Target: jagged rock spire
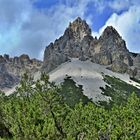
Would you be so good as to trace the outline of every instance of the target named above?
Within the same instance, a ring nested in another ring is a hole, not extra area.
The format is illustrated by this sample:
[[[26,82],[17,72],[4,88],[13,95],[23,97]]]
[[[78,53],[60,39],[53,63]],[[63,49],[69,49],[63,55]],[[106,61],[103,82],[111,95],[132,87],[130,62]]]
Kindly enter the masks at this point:
[[[66,30],[64,34],[65,35],[69,36],[71,39],[72,37],[75,38],[77,40],[81,40],[85,37],[83,36],[91,35],[91,30],[89,26],[86,22],[87,21],[83,20],[79,17],[77,18],[73,21],[73,22],[69,24],[69,26]]]
[[[121,51],[128,52],[125,41],[124,41],[120,35],[115,28],[111,26],[107,26],[103,32],[99,39],[100,44],[101,44],[103,49],[110,49],[116,51],[119,49]]]
[[[105,38],[105,39],[110,37],[115,38],[122,38],[117,31],[113,26],[107,26],[103,32],[101,36],[101,38]]]

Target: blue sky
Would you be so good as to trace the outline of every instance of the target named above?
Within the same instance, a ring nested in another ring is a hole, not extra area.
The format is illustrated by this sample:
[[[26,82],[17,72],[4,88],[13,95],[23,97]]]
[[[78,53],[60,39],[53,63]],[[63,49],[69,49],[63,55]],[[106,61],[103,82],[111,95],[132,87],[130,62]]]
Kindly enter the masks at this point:
[[[61,36],[68,25],[70,21],[72,21],[79,16],[87,21],[91,28],[93,36],[100,36],[102,32],[106,27],[106,26],[110,25],[114,26],[126,42],[127,48],[131,51],[140,53],[140,0],[23,0],[0,0],[0,54],[4,54],[6,53],[12,56],[19,55],[25,53],[29,54],[31,57],[35,57],[43,60],[43,53],[45,48],[48,44]]]

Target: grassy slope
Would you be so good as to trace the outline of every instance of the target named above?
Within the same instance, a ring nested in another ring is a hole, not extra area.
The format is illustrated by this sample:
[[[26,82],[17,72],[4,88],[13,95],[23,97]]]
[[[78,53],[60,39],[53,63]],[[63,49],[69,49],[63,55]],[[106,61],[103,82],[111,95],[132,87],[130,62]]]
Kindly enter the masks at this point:
[[[117,78],[106,75],[104,77],[104,81],[110,85],[111,86],[106,85],[105,90],[104,88],[100,88],[102,89],[102,94],[108,96],[109,96],[113,99],[111,100],[110,100],[109,104],[106,102],[100,101],[101,106],[102,105],[106,105],[104,106],[109,107],[113,105],[111,104],[124,104],[127,100],[128,96],[133,92],[135,92],[140,98],[140,89],[137,88]]]
[[[140,89],[138,89],[135,87],[131,85],[130,85],[123,81],[118,78],[113,77],[106,75],[104,76],[104,80],[108,85],[104,88],[101,87],[102,93],[103,95],[110,96],[112,100],[108,103],[105,101],[99,101],[99,104],[108,107],[106,108],[110,108],[114,103],[120,105],[120,104],[124,104],[126,102],[129,95],[134,92],[140,97]],[[76,83],[70,78],[72,77],[67,77],[62,84],[61,93],[65,101],[70,107],[74,107],[77,102],[78,104],[80,100],[81,101],[85,104],[90,101],[91,101],[88,97],[83,94],[83,90],[81,85],[76,86]],[[109,85],[111,86],[108,86]]]
[[[76,103],[79,103],[81,101],[85,104],[90,101],[87,96],[86,97],[83,93],[83,90],[81,85],[76,86],[76,84],[70,77],[66,77],[68,78],[65,78],[63,84],[62,82],[61,94],[65,101],[70,107],[74,107]]]

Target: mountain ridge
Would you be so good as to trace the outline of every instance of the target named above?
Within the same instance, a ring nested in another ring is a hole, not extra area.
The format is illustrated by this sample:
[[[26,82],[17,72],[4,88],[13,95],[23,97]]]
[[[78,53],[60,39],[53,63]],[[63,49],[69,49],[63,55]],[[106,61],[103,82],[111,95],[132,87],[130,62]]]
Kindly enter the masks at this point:
[[[30,59],[29,56],[24,54],[18,57],[10,58],[9,55],[3,55],[5,56],[0,55],[0,89],[10,88],[18,84],[20,80],[22,74],[26,72],[34,76],[35,73],[39,71],[48,73],[60,66],[63,63],[71,61],[71,59],[78,59],[83,62],[86,61],[90,61],[97,64],[101,65],[106,66],[106,68],[112,71],[124,74],[127,73],[131,78],[135,79],[140,79],[140,54],[129,52],[125,42],[114,27],[110,26],[106,27],[105,29],[99,38],[93,37],[91,29],[87,23],[79,17],[72,22],[70,22],[63,35],[59,38],[54,41],[54,43],[50,43],[46,48],[44,54],[44,58],[43,62],[36,59]]]
[[[47,72],[48,72],[54,69],[61,64],[67,61],[71,58],[78,58],[83,61],[87,60],[91,60],[94,64],[95,63],[103,65],[107,65],[109,69],[115,72],[124,73],[128,73],[131,77],[135,77],[140,78],[139,72],[138,73],[134,72],[134,69],[137,69],[137,71],[140,71],[140,68],[137,64],[136,66],[134,60],[139,60],[139,55],[135,57],[131,54],[127,48],[125,41],[122,38],[119,34],[116,29],[111,26],[106,27],[99,39],[95,38],[91,35],[91,30],[89,26],[86,22],[87,21],[83,20],[79,17],[71,23],[69,25],[66,29],[63,35],[53,43],[52,43],[46,47],[44,54],[44,58],[43,65],[42,69]]]
[[[40,69],[42,65],[42,62],[36,59],[30,59],[29,55],[23,54],[18,57],[17,56],[12,58],[10,57],[8,56],[10,55],[5,54],[4,56],[0,55],[0,87],[1,91],[3,89],[11,88],[18,84],[22,75],[25,73],[31,74],[32,75]]]

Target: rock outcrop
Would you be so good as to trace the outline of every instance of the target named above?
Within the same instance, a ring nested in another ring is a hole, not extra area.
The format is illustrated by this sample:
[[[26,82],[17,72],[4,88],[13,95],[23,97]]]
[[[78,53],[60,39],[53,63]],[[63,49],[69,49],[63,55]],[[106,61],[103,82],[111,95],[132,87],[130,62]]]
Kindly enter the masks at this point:
[[[133,62],[134,64],[132,68],[133,68],[134,76],[131,76],[137,78],[135,79],[140,79],[140,54],[132,53],[131,52],[131,56],[133,60]]]
[[[36,59],[30,59],[28,55],[22,54],[24,55],[22,55],[18,57],[10,58],[9,55],[3,55],[5,56],[0,55],[0,90],[7,88],[10,88],[19,83],[20,77],[26,72],[32,75],[33,74],[38,71],[39,71],[42,65],[42,62]]]
[[[70,60],[72,58],[78,58],[83,61],[87,60],[91,60],[93,63],[97,63],[102,65],[106,65],[107,67],[113,71],[121,73],[128,73],[131,71],[133,72],[134,68],[133,67],[134,65],[138,65],[140,63],[139,61],[139,57],[133,58],[131,54],[127,48],[125,42],[116,30],[111,26],[106,27],[99,39],[92,37],[90,28],[86,22],[86,21],[78,17],[74,22],[69,24],[68,28],[65,31],[63,36],[62,36],[53,43],[52,43],[48,46],[46,48],[44,55],[44,60],[42,69],[47,72],[49,72],[61,64],[65,62]],[[134,64],[134,63],[138,63],[138,64]]]
[[[3,64],[1,64],[0,67],[0,89],[8,88],[12,88],[11,87],[19,82],[19,77],[12,74],[8,73],[6,66]]]
[[[125,41],[122,38],[118,33],[112,26],[108,26],[104,31],[100,37],[96,46],[95,47],[95,54],[93,54],[92,59],[93,62],[96,63],[104,65],[110,65],[109,68],[110,69],[113,71],[121,73],[129,72],[128,71],[133,64],[133,60],[130,55],[129,51],[127,50]]]

